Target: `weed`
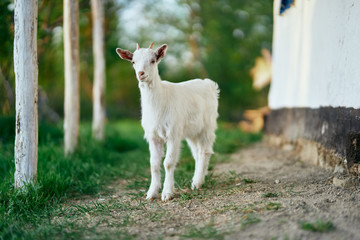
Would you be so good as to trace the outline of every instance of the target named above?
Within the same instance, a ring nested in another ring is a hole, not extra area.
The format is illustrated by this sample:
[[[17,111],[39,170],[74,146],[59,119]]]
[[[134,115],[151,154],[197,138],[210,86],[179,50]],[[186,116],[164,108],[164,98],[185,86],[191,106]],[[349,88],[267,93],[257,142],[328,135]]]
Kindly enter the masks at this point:
[[[295,185],[293,184],[289,185],[291,186],[286,186],[284,187],[286,192],[291,195],[296,195],[301,193],[299,192],[294,191]]]
[[[152,222],[158,221],[167,213],[165,212],[167,211],[163,210],[161,211],[155,212],[157,211],[152,212],[148,212],[147,217],[148,215],[148,219]]]
[[[269,192],[262,194],[262,197],[265,198],[275,198],[279,196],[281,194],[278,193]]]
[[[90,204],[74,205],[70,206],[70,209],[73,209],[77,211],[78,213],[83,214],[95,214],[95,213],[99,215],[110,215],[110,210],[111,206],[108,205],[110,204],[105,203],[93,202]]]
[[[128,225],[129,225],[130,221],[131,223],[130,219],[130,216],[127,214],[126,214],[123,220],[120,224],[117,225],[117,227],[124,227]]]
[[[332,222],[328,221],[318,220],[314,222],[310,222],[306,221],[300,222],[301,227],[303,230],[315,232],[327,232],[335,230],[335,227]]]
[[[241,228],[243,229],[250,225],[260,222],[261,222],[261,219],[259,218],[254,214],[249,214],[244,216],[242,221],[241,222]]]
[[[220,182],[220,186],[224,187],[228,190],[234,188],[241,185],[238,183],[242,181],[242,176],[234,171],[230,170],[228,174],[223,174],[224,175],[218,177],[222,178],[222,181]]]
[[[266,205],[265,209],[266,207],[266,210],[279,210],[281,207],[282,209],[282,207],[281,203],[275,202],[270,202]]]
[[[246,185],[247,184],[256,183],[255,180],[249,179],[244,178],[243,181]]]
[[[225,233],[220,233],[214,226],[214,221],[210,221],[212,222],[207,225],[202,227],[190,226],[187,233],[181,236],[183,237],[191,239],[215,239],[220,240],[224,239]]]
[[[239,206],[237,206],[233,203],[229,203],[229,204],[219,208],[215,208],[214,211],[220,213],[224,213],[230,211],[235,211],[239,209]]]

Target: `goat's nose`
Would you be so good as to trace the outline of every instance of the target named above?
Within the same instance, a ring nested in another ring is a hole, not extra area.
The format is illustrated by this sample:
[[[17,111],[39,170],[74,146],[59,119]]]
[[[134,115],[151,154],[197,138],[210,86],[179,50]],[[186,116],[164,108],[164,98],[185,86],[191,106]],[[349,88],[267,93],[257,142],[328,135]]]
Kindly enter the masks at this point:
[[[145,73],[144,71],[139,71],[138,74],[139,77],[143,76]]]

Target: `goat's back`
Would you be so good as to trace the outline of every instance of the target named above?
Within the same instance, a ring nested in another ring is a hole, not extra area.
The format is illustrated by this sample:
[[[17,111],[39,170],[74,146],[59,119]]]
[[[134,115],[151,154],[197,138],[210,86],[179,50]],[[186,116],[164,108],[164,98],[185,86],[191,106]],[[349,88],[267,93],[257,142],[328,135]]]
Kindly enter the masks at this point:
[[[209,79],[195,79],[179,83],[172,83],[164,81],[163,82],[167,89],[168,101],[168,106],[167,110],[170,115],[171,113],[171,118],[178,123],[178,127],[183,129],[183,138],[193,138],[205,131],[210,132],[214,132],[217,126],[216,121],[218,114],[218,102],[219,92],[218,85],[213,81]]]

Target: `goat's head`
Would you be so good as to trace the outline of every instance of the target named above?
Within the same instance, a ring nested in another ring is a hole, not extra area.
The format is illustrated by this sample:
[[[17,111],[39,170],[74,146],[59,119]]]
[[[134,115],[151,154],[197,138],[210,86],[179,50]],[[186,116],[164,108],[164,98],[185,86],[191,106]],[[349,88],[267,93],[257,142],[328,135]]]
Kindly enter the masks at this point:
[[[147,82],[152,81],[158,72],[158,64],[165,55],[168,45],[164,44],[154,51],[152,48],[154,43],[152,43],[149,48],[140,48],[138,43],[137,48],[135,52],[131,53],[130,51],[117,48],[116,51],[121,58],[132,62],[133,66],[135,70],[137,79],[142,82]]]

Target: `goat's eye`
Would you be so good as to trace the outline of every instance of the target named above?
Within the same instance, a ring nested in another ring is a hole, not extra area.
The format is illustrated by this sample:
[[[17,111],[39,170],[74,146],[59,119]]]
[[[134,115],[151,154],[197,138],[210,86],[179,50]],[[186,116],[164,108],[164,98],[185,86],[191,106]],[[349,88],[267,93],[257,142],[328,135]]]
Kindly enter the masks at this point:
[[[155,62],[155,60],[151,60],[151,63],[154,64]]]

